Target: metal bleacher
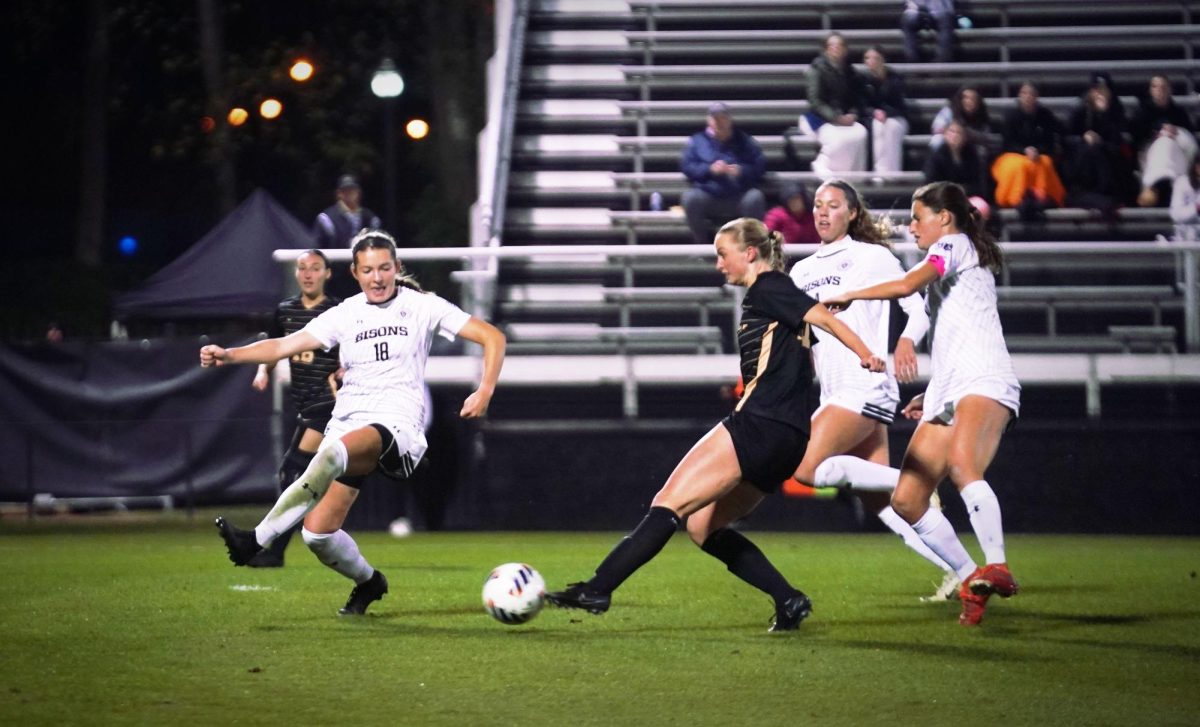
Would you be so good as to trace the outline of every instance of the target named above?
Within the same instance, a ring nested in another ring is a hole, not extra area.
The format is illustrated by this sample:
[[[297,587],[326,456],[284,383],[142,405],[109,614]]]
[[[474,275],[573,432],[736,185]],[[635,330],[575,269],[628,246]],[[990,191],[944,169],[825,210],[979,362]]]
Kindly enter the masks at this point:
[[[844,33],[855,56],[871,43],[900,59],[899,3],[889,0],[846,0],[799,3],[776,0],[531,0],[524,42],[502,234],[503,246],[687,245],[691,240],[677,202],[686,185],[677,164],[688,135],[703,127],[705,109],[713,100],[729,102],[737,124],[756,136],[768,158],[767,196],[787,181],[820,182],[814,174],[788,165],[783,134],[806,108],[805,70],[831,28]],[[1199,111],[1200,0],[1090,1],[1086,13],[1067,0],[971,0],[973,28],[957,32],[959,63],[889,64],[905,75],[912,106],[919,115],[906,142],[906,172],[853,175],[874,210],[903,223],[929,141],[928,123],[952,90],[968,80],[982,88],[994,115],[1012,106],[1020,80],[1038,81],[1044,104],[1065,117],[1094,70],[1111,73],[1129,112],[1153,71],[1171,74],[1179,103]],[[1173,352],[1194,346],[1185,281],[1194,279],[1195,255],[1171,255],[1153,240],[1173,233],[1165,210],[1123,209],[1112,219],[1082,209],[1060,209],[1036,224],[1022,224],[1009,209],[1000,211],[1012,265],[1000,282],[1000,309],[1013,350],[1040,353]],[[598,254],[568,261],[559,255],[502,257],[497,266],[493,314],[509,335],[511,354],[712,354],[733,352],[731,325],[738,296],[722,287],[710,257],[699,252],[689,257]],[[1039,254],[1028,243],[1067,240],[1159,247],[1151,254]],[[648,210],[651,192],[664,196],[664,210]],[[812,152],[811,139],[792,139],[802,154]],[[900,251],[907,263],[915,261],[915,251]]]

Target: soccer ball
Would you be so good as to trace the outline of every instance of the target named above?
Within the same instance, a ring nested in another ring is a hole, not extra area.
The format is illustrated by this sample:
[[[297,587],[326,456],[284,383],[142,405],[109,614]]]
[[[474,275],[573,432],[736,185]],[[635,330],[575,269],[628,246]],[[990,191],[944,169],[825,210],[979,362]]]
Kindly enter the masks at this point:
[[[513,625],[524,623],[535,617],[541,609],[544,603],[545,583],[541,575],[529,565],[521,563],[505,563],[494,568],[483,584],[482,598],[485,609],[494,618],[504,624]]]

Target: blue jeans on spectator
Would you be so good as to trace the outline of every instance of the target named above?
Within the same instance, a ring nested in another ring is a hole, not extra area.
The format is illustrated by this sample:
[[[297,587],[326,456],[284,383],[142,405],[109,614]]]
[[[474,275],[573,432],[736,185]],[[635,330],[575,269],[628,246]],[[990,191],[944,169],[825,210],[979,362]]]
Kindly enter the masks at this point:
[[[688,226],[696,243],[707,245],[712,244],[717,229],[727,221],[740,217],[750,217],[762,220],[766,213],[766,200],[764,194],[758,189],[749,189],[739,197],[716,197],[694,187],[685,191],[682,197],[682,205],[685,211]]]
[[[922,2],[909,1],[901,18],[906,58],[908,62],[920,62],[919,43],[919,31],[926,25],[935,27],[937,31],[937,50],[935,60],[939,62],[951,62],[953,53],[954,27],[956,19],[952,0],[926,0]]]

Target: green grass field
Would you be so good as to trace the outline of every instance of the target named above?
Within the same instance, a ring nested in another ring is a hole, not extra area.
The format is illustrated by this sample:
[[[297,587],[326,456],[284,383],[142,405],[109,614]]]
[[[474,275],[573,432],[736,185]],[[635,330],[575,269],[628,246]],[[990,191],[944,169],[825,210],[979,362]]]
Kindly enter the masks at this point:
[[[390,579],[391,591],[365,618],[337,617],[351,584],[317,563],[296,538],[283,570],[252,570],[230,566],[207,512],[191,523],[181,516],[120,521],[105,517],[29,522],[10,516],[0,522],[0,724],[382,724],[435,725],[548,724],[619,725],[946,724],[1195,725],[1200,719],[1200,608],[1197,604],[1200,541],[1183,538],[1009,536],[1009,557],[1024,590],[1011,600],[994,599],[981,629],[961,628],[955,604],[921,604],[916,597],[931,592],[940,575],[888,535],[753,534],[764,550],[815,602],[815,614],[795,633],[767,634],[772,605],[681,536],[624,586],[604,616],[548,609],[526,626],[508,627],[489,619],[480,605],[480,584],[493,565],[514,559],[532,563],[554,588],[587,575],[618,537],[618,533],[420,533],[400,541],[378,532],[356,535],[365,554]],[[254,516],[239,511],[232,519],[246,525]]]

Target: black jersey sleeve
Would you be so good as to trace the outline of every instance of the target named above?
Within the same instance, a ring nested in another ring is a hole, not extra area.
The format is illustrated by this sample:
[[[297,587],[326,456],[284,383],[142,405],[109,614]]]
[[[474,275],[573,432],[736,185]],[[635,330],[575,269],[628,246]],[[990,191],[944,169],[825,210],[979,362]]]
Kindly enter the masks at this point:
[[[270,326],[268,332],[269,338],[278,338],[283,337],[286,333],[283,326],[283,317],[285,316],[284,305],[282,302],[275,310],[271,320]]]
[[[753,305],[770,318],[779,321],[793,330],[802,330],[804,326],[804,317],[810,308],[818,304],[816,300],[798,288],[788,276],[780,272],[761,273],[752,287]]]

